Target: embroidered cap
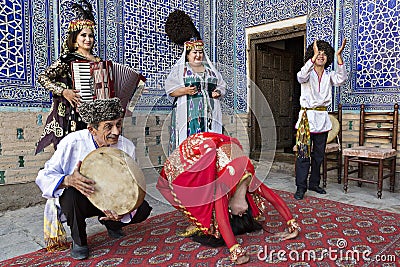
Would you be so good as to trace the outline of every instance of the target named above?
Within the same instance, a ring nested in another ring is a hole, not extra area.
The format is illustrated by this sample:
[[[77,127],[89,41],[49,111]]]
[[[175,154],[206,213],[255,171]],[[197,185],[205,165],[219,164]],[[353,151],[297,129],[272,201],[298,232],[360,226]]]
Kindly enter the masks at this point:
[[[123,109],[121,105],[120,99],[115,97],[116,98],[104,99],[97,99],[92,102],[84,102],[79,108],[79,113],[81,117],[84,122],[89,124],[94,123],[98,123],[102,121],[106,121],[113,120],[123,117]]]
[[[190,50],[194,49],[196,50],[200,50],[204,48],[204,42],[201,40],[189,40],[191,41],[187,41],[184,43],[186,50]]]
[[[76,19],[78,20],[73,20],[69,22],[68,31],[70,33],[77,31],[79,31],[85,28],[91,29],[93,33],[95,24],[94,21],[87,19]]]

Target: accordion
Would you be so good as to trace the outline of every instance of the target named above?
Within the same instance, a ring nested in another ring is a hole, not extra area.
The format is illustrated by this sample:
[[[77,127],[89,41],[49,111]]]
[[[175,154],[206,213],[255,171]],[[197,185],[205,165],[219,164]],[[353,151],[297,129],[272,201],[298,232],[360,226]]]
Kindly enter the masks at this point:
[[[79,93],[83,102],[88,102],[93,101],[96,99],[105,99],[115,97],[120,98],[122,107],[126,110],[127,105],[136,91],[138,84],[140,80],[144,81],[147,80],[133,69],[125,65],[111,61],[89,62],[73,61],[71,65],[73,85],[75,90],[79,90]]]

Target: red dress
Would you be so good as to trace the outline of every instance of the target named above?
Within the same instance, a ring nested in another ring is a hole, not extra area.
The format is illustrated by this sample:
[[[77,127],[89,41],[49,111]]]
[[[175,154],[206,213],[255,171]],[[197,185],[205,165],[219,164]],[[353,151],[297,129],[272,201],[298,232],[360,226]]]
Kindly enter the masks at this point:
[[[229,200],[235,192],[238,184],[245,177],[251,178],[246,197],[253,215],[256,219],[263,213],[265,200],[269,201],[287,221],[291,220],[292,216],[286,204],[282,199],[255,177],[254,167],[249,159],[244,153],[238,139],[216,133],[206,132],[189,136],[167,159],[162,170],[156,187],[172,205],[183,212],[204,234],[213,235],[218,238],[222,236],[229,249],[237,243],[231,228],[229,218]]]

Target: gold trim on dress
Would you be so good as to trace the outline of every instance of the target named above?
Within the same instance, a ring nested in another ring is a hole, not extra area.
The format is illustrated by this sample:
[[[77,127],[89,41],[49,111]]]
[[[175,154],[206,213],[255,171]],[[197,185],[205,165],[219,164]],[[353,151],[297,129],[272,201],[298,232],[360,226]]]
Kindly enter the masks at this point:
[[[184,230],[186,231],[177,233],[178,236],[183,237],[190,237],[195,235],[199,233],[200,232],[202,231],[200,230],[197,226],[189,230]]]
[[[65,117],[66,109],[65,105],[61,102],[60,102],[58,106],[57,111],[58,115],[62,117]]]

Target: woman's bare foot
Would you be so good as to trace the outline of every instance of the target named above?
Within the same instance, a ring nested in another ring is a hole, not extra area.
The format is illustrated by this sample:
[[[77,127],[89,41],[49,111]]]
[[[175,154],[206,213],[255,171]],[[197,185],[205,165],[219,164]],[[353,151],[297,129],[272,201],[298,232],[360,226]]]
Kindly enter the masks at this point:
[[[244,181],[240,183],[236,190],[236,191],[231,199],[230,198],[229,204],[231,211],[232,215],[238,215],[240,216],[246,212],[248,208],[248,204],[246,200],[247,185],[247,181],[245,179]]]

